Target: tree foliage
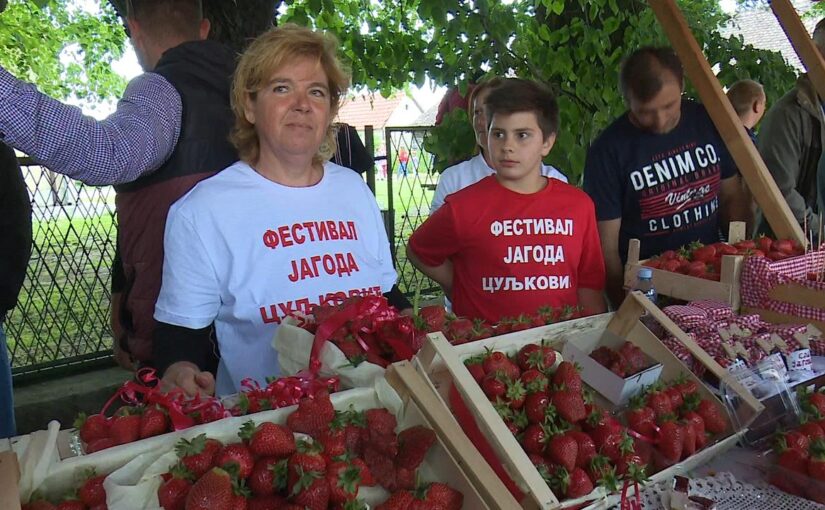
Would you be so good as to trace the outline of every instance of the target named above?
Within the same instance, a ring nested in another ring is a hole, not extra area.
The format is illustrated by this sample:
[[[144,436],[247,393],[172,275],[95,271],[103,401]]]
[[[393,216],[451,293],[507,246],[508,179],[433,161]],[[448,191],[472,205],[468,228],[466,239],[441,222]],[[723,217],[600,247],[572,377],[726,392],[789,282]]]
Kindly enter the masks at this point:
[[[112,69],[112,63],[122,55],[125,41],[123,30],[113,9],[104,3],[98,12],[88,13],[76,8],[64,0],[10,0],[5,11],[0,16],[0,65],[17,77],[36,84],[44,92],[50,96],[63,99],[72,96],[92,102],[108,99],[121,93],[125,85],[124,79]],[[63,52],[68,49],[71,56]]]
[[[512,75],[546,81],[558,94],[561,112],[561,130],[549,161],[565,171],[575,183],[580,177],[588,145],[607,124],[625,110],[617,86],[620,61],[634,49],[647,44],[668,44],[645,0],[518,0],[508,3],[492,0],[403,0],[396,2],[373,2],[366,0],[288,0],[289,10],[283,19],[311,25],[334,32],[341,40],[344,52],[353,63],[353,82],[386,92],[407,82],[422,83],[426,74],[440,84],[464,87],[483,76]],[[794,74],[778,53],[755,49],[738,38],[725,38],[718,31],[728,19],[715,0],[684,0],[679,2],[710,64],[717,67],[720,81],[728,85],[737,79],[748,77],[763,82],[770,98],[776,98],[793,84]],[[456,148],[455,139],[467,142],[471,128],[464,113],[457,113],[431,134],[426,146],[446,163],[459,154],[469,156],[473,145]]]

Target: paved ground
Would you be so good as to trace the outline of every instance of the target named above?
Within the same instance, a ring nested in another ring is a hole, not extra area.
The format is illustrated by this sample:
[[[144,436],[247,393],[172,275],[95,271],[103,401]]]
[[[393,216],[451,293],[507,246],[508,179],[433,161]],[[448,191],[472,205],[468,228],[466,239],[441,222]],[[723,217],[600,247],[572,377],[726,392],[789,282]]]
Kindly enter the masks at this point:
[[[60,421],[62,428],[70,428],[78,412],[97,413],[124,381],[130,378],[130,373],[115,367],[24,386],[15,390],[15,411],[18,435],[46,428],[49,421],[53,419]]]

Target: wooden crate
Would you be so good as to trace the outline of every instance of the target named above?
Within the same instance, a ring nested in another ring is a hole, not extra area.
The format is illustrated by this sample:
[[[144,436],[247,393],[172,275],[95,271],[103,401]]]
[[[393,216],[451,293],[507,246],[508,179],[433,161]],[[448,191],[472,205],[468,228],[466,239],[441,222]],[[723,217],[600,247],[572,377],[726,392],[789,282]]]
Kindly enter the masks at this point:
[[[825,310],[825,292],[815,290],[798,283],[786,283],[774,287],[768,293],[769,297],[774,300]],[[742,313],[757,314],[761,316],[764,321],[783,324],[789,323],[794,324],[812,324],[821,331],[825,332],[825,321],[819,321],[766,309],[758,307],[752,307],[742,306]]]
[[[576,339],[591,337],[593,332],[608,331],[638,345],[648,356],[663,364],[662,378],[671,380],[682,374],[695,381],[703,398],[710,398],[727,414],[725,405],[673,355],[645,326],[639,319],[646,313],[658,320],[664,328],[685,344],[686,348],[713,373],[730,384],[739,397],[737,422],[747,425],[763,410],[762,404],[749,393],[691,339],[639,292],[632,292],[615,314],[605,314],[551,325],[457,346],[450,345],[441,333],[431,334],[415,361],[417,368],[424,373],[444,402],[449,402],[448,396],[451,386],[455,386],[474,416],[483,434],[501,460],[507,472],[526,495],[520,506],[526,509],[551,509],[562,508],[595,500],[590,507],[595,508],[618,502],[620,495],[606,493],[603,488],[597,488],[590,496],[561,503],[546,484],[464,365],[463,360],[487,349],[504,351],[513,354],[524,344],[545,341],[559,352],[565,342],[570,341],[586,349]],[[732,432],[718,442],[686,460],[653,476],[650,483],[657,483],[701,464],[735,444],[746,430]],[[603,407],[612,408],[602,400]]]
[[[658,294],[688,301],[700,299],[710,299],[724,302],[730,304],[734,310],[738,310],[740,305],[739,284],[743,260],[742,256],[727,255],[722,257],[722,262],[719,282],[704,279],[673,272],[652,268],[653,276],[653,284]],[[625,266],[624,277],[624,288],[631,289],[635,285],[638,271],[648,259],[640,260],[640,241],[632,238],[629,243],[627,262]],[[732,221],[728,238],[731,244],[745,239],[745,223]]]

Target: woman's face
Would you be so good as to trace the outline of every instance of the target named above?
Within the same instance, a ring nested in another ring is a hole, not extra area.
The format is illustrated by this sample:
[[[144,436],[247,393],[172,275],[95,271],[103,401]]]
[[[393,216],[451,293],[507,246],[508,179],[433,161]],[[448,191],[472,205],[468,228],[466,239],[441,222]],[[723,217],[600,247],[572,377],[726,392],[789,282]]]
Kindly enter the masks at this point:
[[[486,154],[487,150],[487,139],[488,135],[487,130],[487,120],[485,112],[484,105],[491,89],[486,88],[474,97],[472,116],[473,126],[475,133],[477,143]]]
[[[273,158],[280,159],[305,156],[310,158],[316,154],[324,140],[331,122],[331,99],[326,72],[318,60],[306,57],[300,57],[288,62],[273,72],[269,83],[259,90],[255,99],[248,98],[245,107],[245,116],[250,123],[254,124],[260,143],[260,159],[265,161]]]

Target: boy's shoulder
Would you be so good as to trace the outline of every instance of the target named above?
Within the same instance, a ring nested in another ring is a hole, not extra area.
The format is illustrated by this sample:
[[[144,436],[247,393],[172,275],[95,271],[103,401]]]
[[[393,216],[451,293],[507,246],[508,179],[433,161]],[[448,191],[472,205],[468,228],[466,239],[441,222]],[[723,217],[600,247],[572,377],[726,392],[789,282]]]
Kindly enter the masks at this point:
[[[477,200],[484,199],[499,193],[504,193],[504,190],[498,184],[494,175],[490,175],[481,179],[476,182],[465,187],[449,195],[445,198],[445,202],[450,202],[453,206],[466,203],[473,203]]]

